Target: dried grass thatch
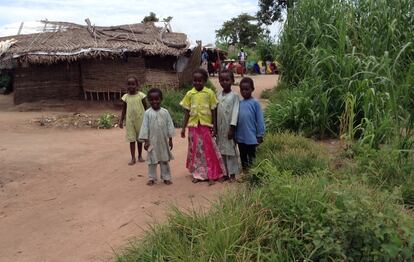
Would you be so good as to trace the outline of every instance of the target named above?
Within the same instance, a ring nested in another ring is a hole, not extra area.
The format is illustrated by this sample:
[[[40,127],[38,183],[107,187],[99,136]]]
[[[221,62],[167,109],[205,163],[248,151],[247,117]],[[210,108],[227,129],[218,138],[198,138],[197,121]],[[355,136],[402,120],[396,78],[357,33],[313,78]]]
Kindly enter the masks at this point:
[[[135,24],[105,27],[92,26],[87,18],[85,26],[71,23],[61,22],[46,22],[55,24],[57,28],[55,32],[47,32],[25,35],[21,35],[5,37],[1,37],[0,41],[14,38],[17,42],[3,54],[0,60],[0,64],[16,60],[22,63],[39,64],[49,64],[61,61],[70,62],[85,58],[118,57],[125,53],[138,53],[146,55],[159,55],[163,56],[170,55],[177,56],[185,52],[188,45],[187,36],[182,33],[172,33],[151,23],[143,24]]]

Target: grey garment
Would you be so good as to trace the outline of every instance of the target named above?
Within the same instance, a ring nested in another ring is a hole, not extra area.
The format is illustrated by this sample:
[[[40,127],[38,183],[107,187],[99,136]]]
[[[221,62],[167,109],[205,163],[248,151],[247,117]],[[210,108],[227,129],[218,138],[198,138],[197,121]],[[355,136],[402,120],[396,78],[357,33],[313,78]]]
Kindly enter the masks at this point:
[[[236,156],[236,144],[234,140],[228,140],[228,133],[231,125],[236,126],[239,112],[239,102],[240,100],[238,94],[232,92],[226,93],[221,92],[218,96],[217,119],[217,142],[220,153],[223,155]]]
[[[237,155],[236,156],[222,155],[222,157],[226,170],[228,176],[233,174],[235,175],[239,173],[240,169],[240,165],[238,159],[239,159]]]
[[[175,68],[178,73],[182,73],[186,67],[189,61],[189,57],[184,56],[180,56],[177,61],[176,64]]]
[[[170,169],[169,162],[160,162],[162,161],[159,162],[160,168],[160,174],[161,180],[166,181],[170,181],[171,179],[171,173]],[[157,181],[157,164],[149,164],[148,167],[149,173],[148,171],[149,180]]]
[[[168,161],[174,158],[173,157],[169,147],[169,138],[175,135],[175,129],[170,115],[167,109],[161,108],[157,111],[151,108],[149,108],[145,113],[141,128],[139,135],[139,140],[142,141],[148,140],[150,146],[148,150],[147,163],[150,164],[156,164],[161,161]]]

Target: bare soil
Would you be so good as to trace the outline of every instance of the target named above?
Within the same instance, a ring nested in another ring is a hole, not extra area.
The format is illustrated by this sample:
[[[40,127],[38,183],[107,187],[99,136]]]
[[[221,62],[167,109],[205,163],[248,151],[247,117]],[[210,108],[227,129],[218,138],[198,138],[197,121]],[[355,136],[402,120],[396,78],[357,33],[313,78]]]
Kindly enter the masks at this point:
[[[128,167],[129,155],[128,145],[124,139],[124,131],[117,128],[106,130],[87,127],[42,125],[36,120],[48,118],[57,119],[62,115],[73,116],[80,114],[88,115],[93,119],[104,112],[119,114],[117,105],[89,103],[77,101],[45,101],[16,106],[12,105],[12,96],[0,96],[0,261],[104,261],[111,260],[116,252],[127,245],[131,237],[142,236],[148,225],[164,220],[171,204],[184,208],[207,208],[211,202],[230,185],[218,183],[209,187],[206,183],[192,184],[191,179],[185,167],[187,140],[179,138],[179,129],[174,140],[175,145],[173,151],[175,158],[171,163],[174,184],[167,186],[159,182],[153,187],[146,186],[147,174],[147,167],[144,162]],[[258,76],[254,78],[256,85],[255,95],[259,96],[261,90],[271,88],[276,85],[277,76]],[[216,84],[218,78],[212,78]]]

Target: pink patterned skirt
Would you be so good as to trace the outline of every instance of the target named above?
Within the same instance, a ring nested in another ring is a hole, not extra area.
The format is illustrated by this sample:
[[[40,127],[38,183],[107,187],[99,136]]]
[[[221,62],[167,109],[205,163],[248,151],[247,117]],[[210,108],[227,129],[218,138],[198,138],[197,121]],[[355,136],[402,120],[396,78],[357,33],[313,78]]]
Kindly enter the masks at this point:
[[[189,171],[190,171],[194,178],[202,180],[216,180],[222,177],[225,172],[225,169],[222,158],[216,143],[211,134],[210,127],[206,126],[199,125],[198,127],[189,127],[188,138],[189,142],[186,166]]]

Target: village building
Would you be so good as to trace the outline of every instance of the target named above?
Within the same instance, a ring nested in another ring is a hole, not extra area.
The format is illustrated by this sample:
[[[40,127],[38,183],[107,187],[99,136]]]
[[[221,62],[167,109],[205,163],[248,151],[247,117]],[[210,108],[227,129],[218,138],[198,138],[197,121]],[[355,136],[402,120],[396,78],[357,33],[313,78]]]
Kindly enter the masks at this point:
[[[190,80],[182,71],[190,72],[198,65],[201,47],[197,47],[191,54],[190,60],[181,72],[177,73],[175,64],[181,56],[188,55],[189,42],[186,35],[182,33],[171,32],[168,27],[157,27],[152,23],[123,25],[106,27],[94,26],[86,19],[87,25],[82,25],[63,22],[54,22],[46,21],[44,26],[54,24],[55,30],[25,35],[19,35],[0,38],[0,43],[4,43],[0,55],[0,69],[7,70],[13,78],[14,104],[50,99],[118,100],[125,91],[125,83],[128,76],[136,76],[141,86],[167,88],[176,88]]]

